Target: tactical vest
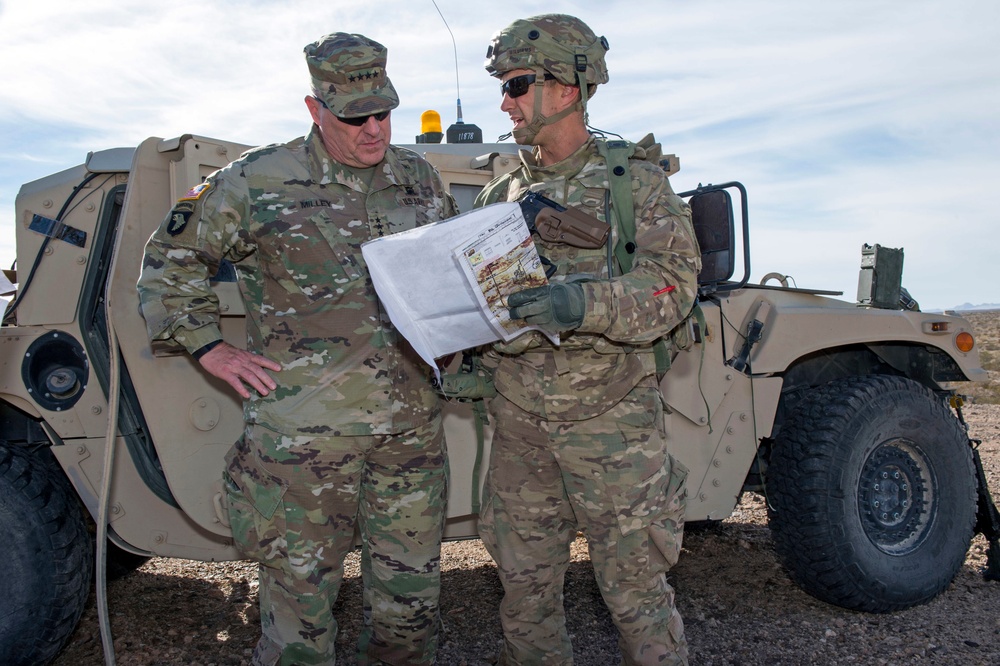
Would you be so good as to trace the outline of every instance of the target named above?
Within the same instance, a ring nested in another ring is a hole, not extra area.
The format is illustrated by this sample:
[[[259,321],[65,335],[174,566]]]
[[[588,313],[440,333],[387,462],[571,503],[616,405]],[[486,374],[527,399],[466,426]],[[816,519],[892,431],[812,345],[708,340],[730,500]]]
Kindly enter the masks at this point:
[[[635,238],[636,231],[634,203],[628,159],[634,159],[636,146],[644,150],[644,159],[658,164],[660,150],[651,133],[647,135],[637,143],[621,140],[596,139],[597,150],[607,163],[610,188],[611,218],[609,224],[616,226],[618,239],[613,251],[620,275],[624,275],[631,270],[636,249]],[[704,330],[703,316],[696,300],[691,311],[669,334],[658,339],[653,345],[657,379],[661,380],[669,368],[676,351],[689,348],[693,342],[687,326],[687,320],[694,316]],[[515,172],[510,172],[489,184],[483,191],[484,205],[500,202],[506,193]]]

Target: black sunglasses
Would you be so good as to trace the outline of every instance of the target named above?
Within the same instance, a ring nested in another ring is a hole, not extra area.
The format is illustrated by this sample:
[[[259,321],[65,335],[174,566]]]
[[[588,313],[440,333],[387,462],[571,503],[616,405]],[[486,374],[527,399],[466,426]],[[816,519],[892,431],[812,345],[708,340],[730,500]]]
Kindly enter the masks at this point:
[[[378,122],[385,120],[389,115],[391,110],[384,111],[372,114],[356,117],[345,118],[337,115],[330,110],[328,105],[320,97],[314,97],[318,102],[340,121],[346,124],[357,127],[363,126],[370,117],[374,117]]]
[[[520,97],[527,93],[531,85],[535,83],[537,76],[534,74],[526,74],[511,78],[501,84],[501,91],[512,99]],[[543,80],[555,80],[554,76],[546,72]]]
[[[368,119],[374,117],[379,123],[389,117],[390,111],[384,111],[377,113],[363,116],[346,118],[334,115],[340,121],[349,125],[359,127],[364,125]]]

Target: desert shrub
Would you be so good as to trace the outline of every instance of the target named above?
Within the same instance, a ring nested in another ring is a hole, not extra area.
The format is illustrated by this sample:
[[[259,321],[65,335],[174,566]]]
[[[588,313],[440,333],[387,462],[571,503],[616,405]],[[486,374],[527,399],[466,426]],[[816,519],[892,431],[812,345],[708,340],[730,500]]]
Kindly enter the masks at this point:
[[[1000,355],[996,351],[986,350],[980,350],[980,361],[983,368],[988,371],[995,372],[1000,371]]]
[[[979,404],[1000,404],[1000,385],[996,382],[991,381],[983,385],[981,393],[976,399],[975,402]]]

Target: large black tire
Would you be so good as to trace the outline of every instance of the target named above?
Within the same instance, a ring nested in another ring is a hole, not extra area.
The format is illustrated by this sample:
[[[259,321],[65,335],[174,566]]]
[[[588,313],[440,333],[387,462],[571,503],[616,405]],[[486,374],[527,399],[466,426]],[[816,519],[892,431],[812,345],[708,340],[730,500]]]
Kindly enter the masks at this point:
[[[0,653],[6,666],[37,665],[49,663],[64,645],[79,621],[88,597],[93,570],[92,542],[77,500],[67,480],[58,472],[49,452],[44,449],[33,453],[12,446],[0,445],[0,539],[3,545],[3,574],[0,578]]]
[[[816,389],[799,403],[776,439],[766,477],[769,518],[777,552],[789,574],[806,592],[826,602],[851,609],[872,612],[892,612],[929,601],[948,586],[963,563],[971,541],[976,513],[976,481],[968,439],[954,415],[932,391],[909,379],[886,376],[871,376],[839,380]]]

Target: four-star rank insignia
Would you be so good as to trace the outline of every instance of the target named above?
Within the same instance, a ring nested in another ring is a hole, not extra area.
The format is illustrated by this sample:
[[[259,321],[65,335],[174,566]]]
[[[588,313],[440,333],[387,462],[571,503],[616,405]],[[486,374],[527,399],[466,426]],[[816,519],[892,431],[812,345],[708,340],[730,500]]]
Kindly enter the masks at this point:
[[[371,80],[373,79],[378,80],[382,71],[379,69],[375,69],[367,72],[350,74],[348,78],[349,82],[354,83],[360,81]]]

